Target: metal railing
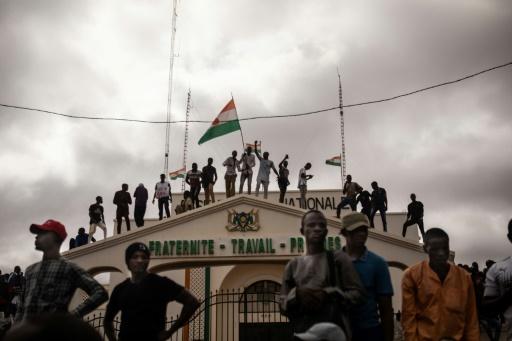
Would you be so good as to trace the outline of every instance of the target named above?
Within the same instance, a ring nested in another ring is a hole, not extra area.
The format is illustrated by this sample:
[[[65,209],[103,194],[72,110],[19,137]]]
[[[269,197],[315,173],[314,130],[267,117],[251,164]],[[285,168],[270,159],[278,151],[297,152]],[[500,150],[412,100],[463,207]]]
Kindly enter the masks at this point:
[[[233,289],[229,290],[218,290],[212,293],[203,301],[198,309],[186,325],[173,335],[171,341],[212,341],[216,340],[231,341],[269,340],[277,336],[282,340],[291,339],[292,333],[288,319],[280,313],[279,298],[279,292],[261,292],[255,291],[249,292],[244,289]],[[98,331],[105,338],[103,325],[104,313],[89,315],[85,320]],[[166,329],[176,320],[178,316],[169,316],[166,322]],[[118,333],[120,326],[120,320],[116,317],[114,321],[114,330]]]

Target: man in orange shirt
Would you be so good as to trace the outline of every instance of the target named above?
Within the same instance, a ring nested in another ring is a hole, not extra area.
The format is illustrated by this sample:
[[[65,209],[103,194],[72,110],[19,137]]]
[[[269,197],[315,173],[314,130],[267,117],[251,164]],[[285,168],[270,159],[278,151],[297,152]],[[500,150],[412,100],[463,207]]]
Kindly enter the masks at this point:
[[[475,295],[470,275],[463,269],[448,262],[449,254],[449,238],[444,230],[437,228],[432,228],[425,233],[424,248],[428,255],[429,259],[410,267],[405,271],[402,282],[402,324],[406,341],[450,340],[479,341],[480,337]]]

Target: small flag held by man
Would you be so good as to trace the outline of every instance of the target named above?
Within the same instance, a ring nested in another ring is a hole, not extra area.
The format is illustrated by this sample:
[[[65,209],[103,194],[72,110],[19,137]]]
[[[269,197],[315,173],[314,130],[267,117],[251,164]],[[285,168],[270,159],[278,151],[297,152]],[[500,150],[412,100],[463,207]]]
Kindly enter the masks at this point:
[[[258,153],[261,153],[261,141],[257,142],[257,145],[249,143],[246,143],[245,146],[246,150],[249,147],[251,147],[253,151],[258,151]]]
[[[200,139],[198,143],[200,145],[205,142],[210,140],[238,130],[241,130],[234,101],[232,98],[221,111],[217,117],[213,121],[209,128]]]
[[[337,155],[331,158],[326,160],[326,164],[334,166],[341,166],[341,156],[339,155]]]
[[[186,168],[184,167],[182,168],[177,170],[169,173],[169,176],[171,180],[175,180],[179,178],[184,178],[186,174]]]

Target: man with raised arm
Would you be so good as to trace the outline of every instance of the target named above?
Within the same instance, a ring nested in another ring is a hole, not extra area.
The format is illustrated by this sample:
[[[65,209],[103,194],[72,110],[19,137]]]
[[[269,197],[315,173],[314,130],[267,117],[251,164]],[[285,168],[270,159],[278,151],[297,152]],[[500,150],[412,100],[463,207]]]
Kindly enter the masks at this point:
[[[250,196],[251,192],[252,179],[253,171],[252,169],[255,165],[255,157],[252,153],[252,147],[248,146],[245,153],[243,154],[239,164],[238,165],[238,171],[241,173],[239,189],[239,194],[242,194],[245,181],[247,179],[248,188],[247,192]]]
[[[282,161],[279,163],[278,168],[279,168],[278,175],[278,184],[280,191],[279,201],[280,203],[284,203],[284,199],[286,194],[287,188],[290,183],[289,180],[289,171],[287,167],[288,165],[288,154],[286,154]]]
[[[260,185],[263,185],[264,193],[264,199],[267,199],[269,182],[270,170],[272,169],[277,176],[279,176],[274,164],[273,161],[269,160],[269,154],[266,150],[263,154],[263,158],[259,153],[257,149],[255,151],[256,155],[260,162],[260,164],[257,178],[256,189],[256,196],[260,195],[259,194]],[[255,141],[255,146],[257,146],[258,141]],[[260,143],[261,146],[261,140]]]
[[[229,157],[222,163],[226,168],[226,172],[224,178],[225,178],[226,198],[231,197],[235,195],[235,184],[237,175],[236,171],[238,166],[238,160],[236,159],[237,155],[237,151],[233,149],[231,157]]]
[[[300,169],[299,173],[298,188],[300,192],[300,207],[304,209],[307,209],[306,199],[307,189],[307,181],[313,177],[313,175],[307,173],[308,170],[311,169],[311,163],[307,162],[304,167]]]

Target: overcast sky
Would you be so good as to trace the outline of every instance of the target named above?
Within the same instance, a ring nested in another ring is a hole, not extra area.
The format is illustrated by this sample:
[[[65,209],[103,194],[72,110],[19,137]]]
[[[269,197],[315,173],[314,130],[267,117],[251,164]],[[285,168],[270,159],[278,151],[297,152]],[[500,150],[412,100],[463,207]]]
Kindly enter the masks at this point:
[[[342,76],[344,105],[387,97],[449,80],[512,61],[512,3],[506,0],[358,1],[208,1],[191,0],[179,2],[172,114],[174,119],[184,119],[187,89],[192,91],[191,119],[211,121],[233,94],[240,118],[305,112],[338,106],[338,66]],[[388,191],[391,211],[404,211],[412,191],[426,206],[425,225],[444,227],[450,235],[457,262],[502,258],[512,254],[512,249],[505,236],[507,222],[512,216],[512,67],[507,67],[449,86],[386,103],[345,109],[345,124],[348,173],[365,188],[375,179]],[[0,0],[0,103],[40,108],[68,114],[156,120],[165,120],[167,103],[171,13],[172,1],[132,1]],[[152,188],[163,168],[165,125],[65,119],[38,113],[0,107],[0,193],[0,270],[9,272],[16,263],[24,267],[40,259],[27,226],[53,217],[64,222],[72,236],[80,226],[88,226],[87,208],[98,194],[104,197],[110,235],[114,216],[113,195],[123,182],[130,184],[130,193],[140,181]],[[340,152],[339,112],[332,111],[306,117],[241,122],[246,141],[260,140],[276,162],[288,152],[292,179],[305,162],[312,161],[314,178],[308,185],[315,189],[340,187],[339,168],[324,165],[324,160]],[[209,124],[190,124],[189,160],[203,164],[211,155],[222,174],[220,162],[234,149],[240,149],[240,134],[232,134],[198,146],[197,142]],[[171,169],[181,168],[183,146],[183,123],[171,126]],[[151,205],[147,216],[156,217],[157,209]]]

